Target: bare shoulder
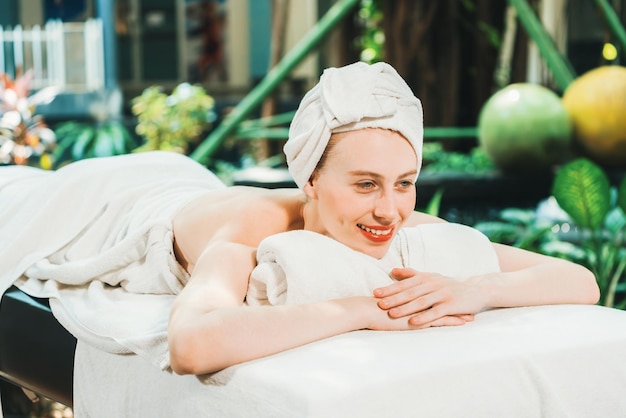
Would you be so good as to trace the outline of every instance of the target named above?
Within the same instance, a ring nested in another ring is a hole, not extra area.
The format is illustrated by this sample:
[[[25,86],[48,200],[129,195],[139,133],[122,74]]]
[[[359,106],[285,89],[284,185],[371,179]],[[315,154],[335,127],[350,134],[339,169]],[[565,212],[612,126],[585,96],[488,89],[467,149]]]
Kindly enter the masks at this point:
[[[435,216],[427,214],[422,212],[414,211],[407,221],[405,225],[409,227],[412,226],[416,226],[421,224],[438,223],[445,223],[445,220]]]
[[[235,186],[210,192],[193,201],[180,211],[173,221],[176,256],[185,268],[189,264],[193,265],[205,248],[214,241],[236,243],[255,248],[260,241],[269,235],[298,227],[302,197],[302,193],[296,189],[268,189],[253,187]]]

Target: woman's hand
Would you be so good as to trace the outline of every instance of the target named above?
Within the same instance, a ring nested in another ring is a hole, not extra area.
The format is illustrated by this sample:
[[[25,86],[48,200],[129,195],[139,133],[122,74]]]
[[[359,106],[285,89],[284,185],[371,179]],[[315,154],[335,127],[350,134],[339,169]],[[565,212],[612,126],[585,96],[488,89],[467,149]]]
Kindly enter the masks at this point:
[[[397,268],[392,270],[391,275],[397,282],[385,287],[374,290],[374,295],[378,300],[378,307],[386,312],[391,319],[408,318],[408,325],[412,328],[424,328],[434,326],[445,326],[462,325],[473,320],[475,314],[485,307],[487,298],[483,291],[471,281],[462,281],[446,277],[439,274],[419,272],[409,268]]]

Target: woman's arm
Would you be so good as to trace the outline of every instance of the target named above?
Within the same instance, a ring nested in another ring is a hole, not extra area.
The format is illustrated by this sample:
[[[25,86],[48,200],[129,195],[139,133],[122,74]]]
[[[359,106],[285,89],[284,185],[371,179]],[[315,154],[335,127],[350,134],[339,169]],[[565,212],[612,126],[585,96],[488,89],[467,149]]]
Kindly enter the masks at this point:
[[[389,286],[376,290],[375,294],[379,299],[379,306],[387,311],[392,318],[410,316],[409,322],[414,326],[424,327],[431,325],[444,316],[476,313],[485,307],[508,307],[571,303],[580,304],[593,304],[599,300],[599,291],[594,275],[587,269],[575,263],[499,244],[494,244],[502,272],[482,275],[463,280],[457,280],[430,273],[417,272],[411,269],[396,269],[393,273],[399,281]]]
[[[591,271],[581,265],[562,259],[551,257],[501,244],[493,244],[500,263],[502,274],[487,275],[472,279],[478,286],[482,285],[489,296],[487,304],[492,307],[518,306],[552,304],[594,304],[598,302],[600,296],[599,289],[595,277]]]
[[[394,320],[378,307],[376,297],[357,297],[303,305],[270,306],[252,307],[243,304],[250,273],[255,265],[255,251],[253,247],[227,242],[213,243],[202,253],[192,272],[192,278],[177,298],[171,310],[168,333],[171,363],[174,371],[181,374],[202,374],[217,371],[228,366],[272,354],[338,334],[363,328],[400,330],[410,328],[407,319]]]

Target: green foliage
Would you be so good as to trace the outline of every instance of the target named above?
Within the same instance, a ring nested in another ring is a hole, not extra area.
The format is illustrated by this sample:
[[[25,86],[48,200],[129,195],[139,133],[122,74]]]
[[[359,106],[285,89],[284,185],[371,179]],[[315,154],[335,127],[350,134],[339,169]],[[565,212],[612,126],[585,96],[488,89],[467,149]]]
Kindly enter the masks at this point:
[[[626,268],[626,177],[622,179],[617,189],[611,188],[609,180],[605,172],[598,166],[586,159],[577,159],[565,165],[557,172],[552,189],[553,198],[568,220],[541,220],[533,210],[507,209],[500,213],[500,220],[480,223],[474,226],[483,232],[493,241],[512,245],[548,255],[564,258],[589,267],[595,275],[601,291],[603,305],[611,307],[626,308],[626,282],[624,275]]]
[[[182,83],[173,90],[172,95],[166,95],[161,87],[153,86],[145,89],[141,95],[132,100],[132,111],[139,121],[136,127],[136,133],[147,140],[137,151],[163,150],[187,153],[191,144],[197,143],[202,133],[209,129],[215,117],[213,112],[214,100],[201,86],[193,86],[187,83]]]
[[[55,131],[59,140],[53,154],[54,163],[56,167],[66,162],[75,161],[87,158],[100,157],[105,157],[129,153],[137,146],[136,140],[121,122],[114,120],[94,123],[70,121],[59,124]]]
[[[430,215],[439,216],[440,208],[444,190],[443,188],[438,188],[425,209],[424,212]]]
[[[625,207],[626,197],[626,178],[622,179],[616,193],[612,193],[608,178],[602,169],[588,159],[580,158],[569,163],[561,168],[557,174],[553,187],[553,194],[559,204],[583,231],[581,243],[589,265],[596,276],[602,295],[602,303],[606,306],[614,306],[619,285],[626,267],[626,249],[625,245],[626,223]]]
[[[438,142],[428,142],[423,145],[424,172],[449,172],[480,173],[491,171],[494,169],[493,163],[480,147],[476,147],[468,153],[452,152],[444,150],[442,144]]]
[[[625,213],[626,211],[626,179],[624,179],[621,183],[618,192],[617,204]]]
[[[500,220],[479,222],[474,227],[482,232],[492,241],[505,244],[532,251],[541,252],[546,252],[544,247],[551,238],[548,233],[552,230],[553,224],[545,222],[538,221],[533,210],[528,209],[510,208],[500,211]]]
[[[575,223],[584,228],[596,229],[601,227],[606,216],[610,210],[611,200],[609,179],[600,167],[585,159],[578,159],[562,167],[556,175],[553,187],[553,194],[559,204],[572,218]]]
[[[374,63],[382,60],[384,52],[384,44],[385,38],[382,26],[382,11],[378,0],[361,0],[360,8],[358,12],[358,22],[362,29],[362,34],[357,40],[357,47],[361,51],[360,56],[361,60],[368,63]]]

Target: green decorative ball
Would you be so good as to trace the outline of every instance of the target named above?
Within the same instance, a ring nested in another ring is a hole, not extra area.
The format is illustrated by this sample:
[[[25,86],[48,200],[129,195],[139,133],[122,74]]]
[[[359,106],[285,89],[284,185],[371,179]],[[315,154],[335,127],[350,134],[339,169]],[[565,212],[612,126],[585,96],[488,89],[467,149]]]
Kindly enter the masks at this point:
[[[485,103],[479,115],[478,132],[480,144],[495,166],[504,171],[529,172],[548,169],[555,164],[561,163],[570,159],[572,155],[572,136],[573,128],[570,117],[558,95],[543,86],[527,83],[516,83],[508,86],[497,92]]]

